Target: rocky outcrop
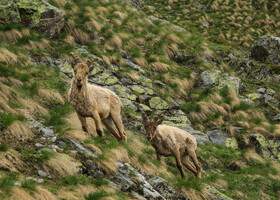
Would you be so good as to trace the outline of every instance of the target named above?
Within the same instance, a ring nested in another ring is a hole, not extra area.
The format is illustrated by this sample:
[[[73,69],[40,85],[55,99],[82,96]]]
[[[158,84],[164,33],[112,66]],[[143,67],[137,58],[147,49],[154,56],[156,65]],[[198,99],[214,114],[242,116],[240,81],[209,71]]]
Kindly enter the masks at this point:
[[[238,147],[238,146],[237,142],[235,138],[228,137],[225,133],[220,130],[210,130],[212,131],[208,131],[207,134],[209,137],[210,141],[216,144],[235,149],[239,148]]]
[[[221,74],[221,72],[219,71],[213,72],[207,71],[205,71],[201,73],[201,77],[203,82],[203,87],[215,87],[215,89],[220,90],[224,88],[226,88],[234,90],[238,93],[239,93],[239,91],[242,87],[243,85],[241,79],[237,77],[235,77],[225,73],[226,74]]]
[[[51,5],[47,2],[43,0],[2,0],[0,3],[0,24],[6,24],[19,23],[24,25],[30,28],[34,28],[40,32],[44,33],[46,37],[53,37],[59,34],[64,25],[64,12],[55,7]]]
[[[280,38],[278,37],[271,36],[267,35],[264,35],[257,40],[254,45],[251,52],[251,56],[258,61],[268,63],[279,65],[280,65]]]

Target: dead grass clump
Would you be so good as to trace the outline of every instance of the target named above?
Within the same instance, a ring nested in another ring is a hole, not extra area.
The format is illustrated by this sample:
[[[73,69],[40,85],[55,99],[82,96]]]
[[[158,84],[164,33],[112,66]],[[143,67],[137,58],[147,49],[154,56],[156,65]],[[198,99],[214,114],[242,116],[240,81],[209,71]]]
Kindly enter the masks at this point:
[[[81,163],[69,156],[67,154],[57,153],[55,157],[54,157],[49,160],[45,161],[43,168],[47,173],[52,175],[56,177],[60,177],[69,176],[76,174],[80,172],[80,169]]]
[[[76,43],[82,44],[85,45],[89,43],[90,42],[90,38],[88,34],[79,29],[75,28],[75,22],[73,20],[69,20],[65,25],[65,29],[66,33],[72,35],[70,36],[74,37]]]
[[[91,21],[86,22],[86,25],[90,27],[93,27],[96,31],[100,31],[102,27],[98,22],[93,19],[89,20]]]
[[[111,64],[110,60],[107,56],[103,55],[101,57],[106,65],[110,66]]]
[[[126,14],[119,11],[116,11],[113,13],[115,17],[119,18],[121,21],[125,18],[126,18],[127,15]]]
[[[243,157],[245,160],[246,161],[249,163],[252,162],[265,163],[265,160],[258,154],[253,150],[250,150],[246,152],[243,156]]]
[[[173,94],[179,96],[186,94],[186,91],[188,91],[194,88],[196,79],[195,79],[194,75],[191,74],[190,78],[181,79],[172,77],[167,74],[166,73],[163,77],[166,82],[170,82],[169,83],[178,85],[178,91],[176,91],[176,94]]]
[[[47,39],[43,39],[38,42],[34,41],[32,41],[30,40],[27,45],[24,46],[24,49],[29,51],[34,50],[43,49],[41,50],[46,50],[51,49],[51,47],[48,40]]]
[[[17,140],[19,141],[24,140],[32,139],[34,137],[34,133],[32,131],[29,127],[29,126],[24,123],[25,122],[15,121],[10,127],[9,129],[5,131],[7,135],[7,136],[11,137],[12,136]]]
[[[40,97],[45,101],[52,101],[64,103],[64,99],[61,95],[61,94],[55,91],[46,89],[39,89],[38,92],[39,97]]]
[[[64,40],[67,44],[71,44],[71,45],[75,44],[75,40],[73,36],[69,35],[68,34]]]
[[[13,172],[21,172],[25,170],[26,168],[26,166],[24,162],[20,159],[20,153],[10,148],[7,152],[3,153],[0,154],[0,168],[3,169],[8,169]]]
[[[122,40],[116,35],[114,35],[109,41],[110,44],[115,47],[120,48],[122,47]]]
[[[178,46],[174,43],[168,46],[164,46],[163,48],[167,54],[170,59],[173,59],[176,52],[178,52]]]
[[[28,200],[34,200],[34,199],[29,193],[22,189],[18,187],[14,187],[11,192],[12,196],[11,197],[10,196],[11,200],[17,200],[21,199]]]
[[[18,62],[17,56],[15,54],[4,48],[0,48],[0,61],[1,61],[8,64],[17,64]]]
[[[146,58],[133,58],[133,62],[137,64],[138,65],[143,68],[147,68],[147,64],[148,65],[146,60],[144,59]]]
[[[4,41],[12,43],[16,43],[21,37],[22,39],[23,34],[17,30],[13,30],[9,31],[0,31],[0,39]]]
[[[38,186],[36,188],[36,193],[34,194],[34,198],[37,200],[57,200],[57,199],[54,195],[53,193],[52,193],[48,190]]]
[[[150,69],[155,72],[161,72],[169,69],[170,68],[169,65],[166,64],[161,62],[152,62],[154,63],[150,63],[149,66]]]

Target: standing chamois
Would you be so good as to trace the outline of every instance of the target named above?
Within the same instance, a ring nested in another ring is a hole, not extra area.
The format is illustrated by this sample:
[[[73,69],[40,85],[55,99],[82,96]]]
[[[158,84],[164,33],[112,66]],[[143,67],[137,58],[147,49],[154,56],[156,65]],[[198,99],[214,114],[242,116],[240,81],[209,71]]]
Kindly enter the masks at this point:
[[[122,107],[121,101],[117,95],[108,89],[102,88],[101,87],[92,85],[87,83],[88,79],[88,75],[94,68],[93,64],[94,60],[92,59],[88,60],[87,63],[83,63],[74,53],[70,53],[74,60],[74,64],[72,66],[74,73],[72,80],[71,87],[68,94],[68,99],[73,108],[75,109],[80,120],[84,131],[88,132],[86,117],[92,117],[95,122],[96,131],[101,138],[104,134],[103,129],[101,122],[102,121],[107,128],[114,136],[118,141],[122,140],[126,140],[126,135],[122,121],[121,115]]]
[[[184,173],[182,164],[193,173],[194,173],[199,180],[201,177],[201,166],[196,156],[197,142],[194,136],[187,132],[178,128],[170,126],[164,125],[159,125],[164,121],[162,116],[163,112],[159,114],[153,119],[149,119],[147,115],[142,111],[142,116],[146,133],[146,137],[154,148],[156,152],[157,159],[161,162],[161,155],[166,157],[171,156],[175,157],[177,166],[181,174],[182,178],[185,178],[185,173]],[[194,163],[196,168],[194,168],[190,161],[189,156]]]

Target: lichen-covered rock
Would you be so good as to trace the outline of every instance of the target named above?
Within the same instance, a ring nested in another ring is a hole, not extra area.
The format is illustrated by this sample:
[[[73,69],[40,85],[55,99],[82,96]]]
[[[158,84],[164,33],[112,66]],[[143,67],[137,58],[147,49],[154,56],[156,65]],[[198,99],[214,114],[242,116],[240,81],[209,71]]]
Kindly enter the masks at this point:
[[[218,190],[214,187],[206,184],[204,184],[205,188],[209,190],[214,196],[210,198],[213,200],[232,200],[232,199],[223,194]]]
[[[232,76],[228,74],[220,74],[220,71],[213,72],[205,71],[201,73],[201,77],[203,82],[203,87],[214,87],[218,90],[225,88],[231,89],[239,93],[239,91],[242,87],[243,85],[241,79],[237,77]]]
[[[277,37],[266,35],[262,36],[255,42],[251,52],[251,56],[255,59],[262,62],[269,63],[273,64],[280,65],[280,38],[278,37]]]
[[[53,6],[44,0],[13,0],[15,1],[7,0],[2,0],[0,3],[0,24],[20,23],[30,28],[33,28],[43,33],[48,37],[53,37],[59,34],[64,25],[64,12]]]
[[[113,85],[115,86],[110,86],[112,87],[108,88],[116,92],[116,94],[120,97],[126,98],[132,101],[135,101],[137,98],[137,96],[132,93],[129,89],[124,86],[118,85]]]
[[[271,79],[273,72],[272,74],[272,69],[265,66],[266,65],[262,65],[256,69],[253,73],[253,75],[254,75],[256,79],[260,80],[265,79],[269,79],[267,80]]]
[[[148,180],[148,181],[155,190],[156,190],[163,196],[167,199],[187,200],[189,199],[185,196],[185,195],[177,193],[171,186],[167,181],[160,177],[155,177]]]
[[[92,82],[96,84],[105,86],[106,85],[113,85],[117,83],[118,82],[118,78],[112,75],[110,72],[106,71],[103,70],[103,73],[99,74],[97,74],[93,77],[91,77],[89,78],[89,82]]]
[[[147,105],[143,104],[139,104],[139,106],[142,110],[146,112],[151,111],[152,111]]]
[[[229,147],[235,149],[239,148],[238,147],[238,146],[237,142],[235,138],[231,138],[227,136],[225,136],[227,135],[220,130],[210,130],[212,131],[208,131],[207,134],[209,137],[210,141],[216,144],[223,145],[221,146]]]
[[[153,97],[153,98],[149,100],[149,104],[150,108],[160,110],[168,109],[169,108],[168,103],[163,100],[159,97]]]
[[[260,134],[254,134],[249,137],[249,139],[250,143],[254,145],[257,152],[261,154],[266,158],[275,159],[279,160],[280,158],[280,142],[279,140],[267,139],[262,135]]]

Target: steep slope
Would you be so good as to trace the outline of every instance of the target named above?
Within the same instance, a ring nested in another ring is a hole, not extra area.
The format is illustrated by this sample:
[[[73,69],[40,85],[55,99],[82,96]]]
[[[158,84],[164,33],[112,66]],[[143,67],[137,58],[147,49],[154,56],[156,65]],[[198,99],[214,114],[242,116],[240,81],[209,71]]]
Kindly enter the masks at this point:
[[[38,32],[17,24],[1,25],[0,70],[1,74],[0,115],[0,198],[15,199],[108,199],[161,199],[165,198],[196,199],[279,199],[280,178],[278,141],[280,125],[272,119],[278,111],[278,87],[277,65],[260,63],[250,58],[249,53],[233,49],[238,45],[232,40],[227,40],[233,47],[224,46],[225,43],[212,38],[212,32],[207,36],[199,35],[200,27],[178,23],[181,27],[155,17],[162,17],[161,4],[167,5],[167,1],[146,2],[143,6],[144,12],[147,6],[154,5],[153,16],[149,16],[122,1],[112,0],[101,1],[77,0],[70,1],[52,0],[50,3],[65,12],[65,26],[55,39],[50,39]],[[128,135],[128,141],[119,143],[106,131],[107,135],[100,139],[94,131],[94,122],[89,119],[90,128],[89,135],[82,131],[79,120],[67,101],[67,93],[72,75],[71,60],[68,54],[73,51],[84,61],[94,56],[98,60],[89,78],[89,82],[111,89],[119,96],[125,107],[123,117]],[[152,116],[162,110],[169,110],[164,123],[179,127],[195,135],[199,143],[198,154],[204,170],[201,180],[196,180],[190,172],[186,180],[180,178],[173,158],[168,157],[160,164],[156,159],[154,150],[144,137],[141,117],[139,107]],[[198,8],[186,2],[184,9],[189,13]],[[215,21],[213,32],[225,29],[215,25],[223,21]],[[170,18],[177,15],[171,7],[167,13]],[[214,8],[205,3],[205,7],[212,10],[219,9],[220,4]],[[168,1],[168,4],[181,5],[180,2]],[[273,26],[268,25],[271,32],[276,33]],[[253,44],[248,40],[244,39],[241,43]],[[239,29],[240,37],[245,37]]]

